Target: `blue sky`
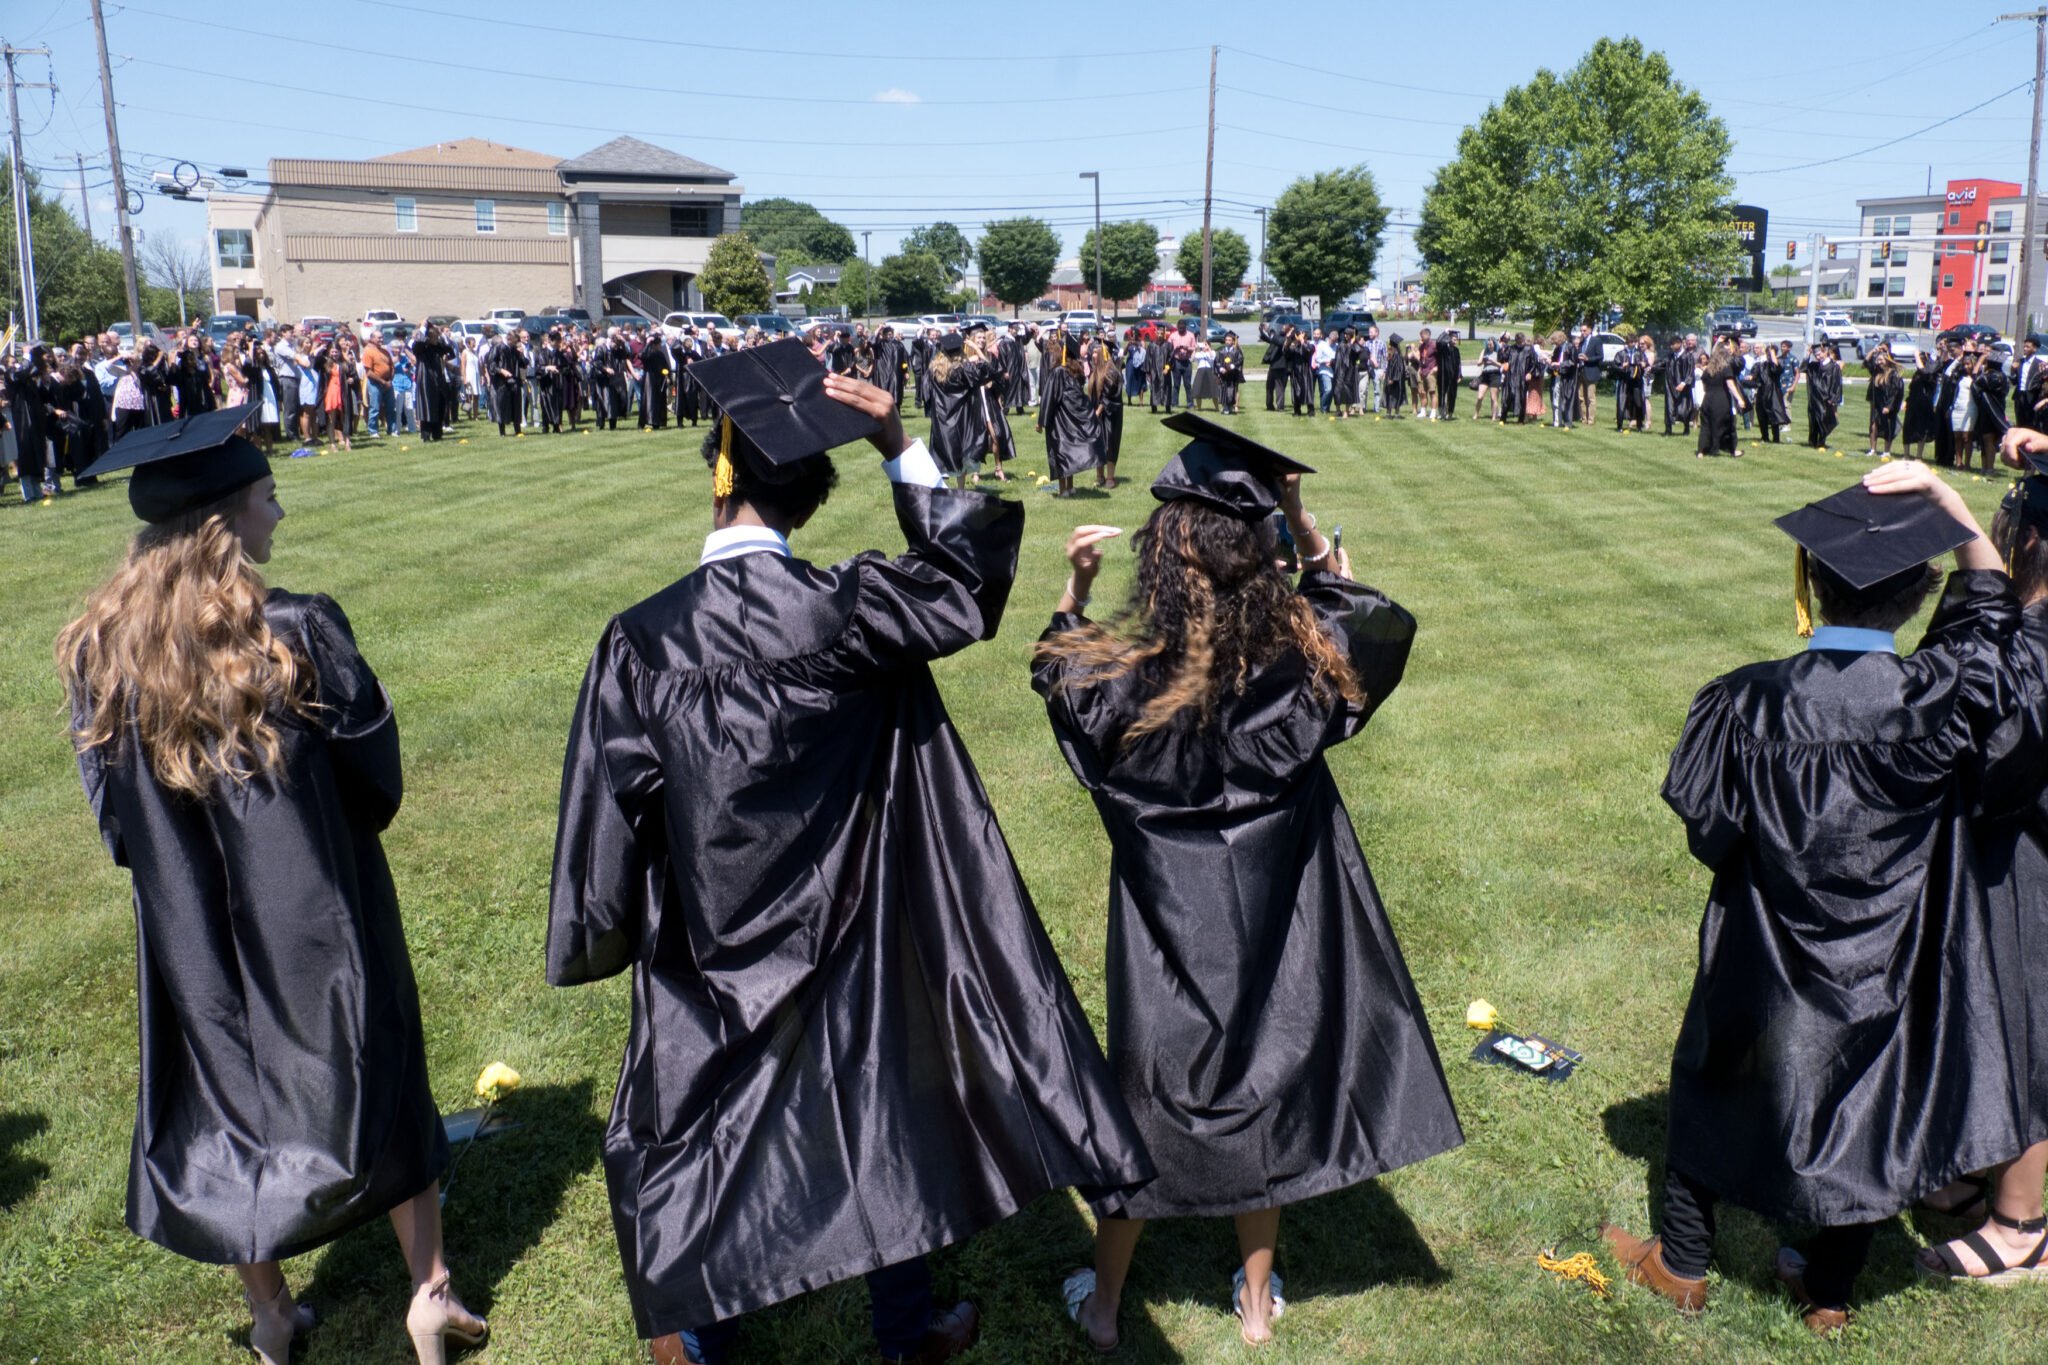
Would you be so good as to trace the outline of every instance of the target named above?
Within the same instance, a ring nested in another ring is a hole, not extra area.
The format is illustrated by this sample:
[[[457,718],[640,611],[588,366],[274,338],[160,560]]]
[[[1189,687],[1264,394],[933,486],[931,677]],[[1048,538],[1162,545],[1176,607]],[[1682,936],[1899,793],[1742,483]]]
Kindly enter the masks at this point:
[[[1082,170],[1101,170],[1104,218],[1142,217],[1178,234],[1200,225],[1208,44],[1219,44],[1216,219],[1257,241],[1257,214],[1297,175],[1364,161],[1395,216],[1381,256],[1382,278],[1415,261],[1410,230],[1432,172],[1453,153],[1459,129],[1540,67],[1565,70],[1600,36],[1632,34],[1670,57],[1679,80],[1703,92],[1733,132],[1740,199],[1771,211],[1771,261],[1787,235],[1854,224],[1856,198],[1908,192],[1968,174],[2024,180],[2033,36],[2025,24],[1992,24],[2007,3],[1776,4],[1765,12],[1642,4],[1401,6],[1297,0],[1278,5],[1180,3],[903,5],[538,3],[533,0],[336,0],[282,7],[106,0],[124,155],[133,170],[260,168],[272,156],[364,157],[469,135],[571,157],[625,131],[734,171],[749,195],[805,198],[861,233],[879,260],[908,229],[943,217],[964,226],[1025,212],[1050,219],[1073,252],[1094,211]],[[4,0],[5,38],[54,53],[19,59],[19,75],[60,87],[21,93],[28,162],[76,200],[73,154],[82,152],[95,229],[109,238],[113,212],[88,0]],[[150,193],[136,226],[197,241],[204,211]]]

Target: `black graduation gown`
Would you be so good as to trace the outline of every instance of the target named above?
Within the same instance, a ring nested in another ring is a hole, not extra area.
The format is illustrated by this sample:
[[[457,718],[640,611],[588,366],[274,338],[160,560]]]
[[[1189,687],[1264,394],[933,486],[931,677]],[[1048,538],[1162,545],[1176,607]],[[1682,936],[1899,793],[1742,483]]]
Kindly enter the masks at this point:
[[[1339,343],[1335,346],[1332,366],[1333,382],[1333,401],[1341,408],[1357,407],[1359,395],[1359,373],[1356,343]]]
[[[872,347],[875,363],[874,383],[890,393],[896,406],[900,407],[904,388],[903,366],[905,362],[902,343],[892,337],[876,341]]]
[[[1665,418],[1667,427],[1672,424],[1689,425],[1697,418],[1697,406],[1693,397],[1692,386],[1699,373],[1699,361],[1695,352],[1680,351],[1673,354],[1669,366],[1665,391]]]
[[[1051,368],[1042,388],[1037,424],[1043,428],[1047,448],[1048,476],[1055,479],[1068,478],[1097,465],[1103,446],[1102,425],[1081,381],[1075,379],[1063,365]]]
[[[1100,465],[1113,465],[1119,460],[1124,422],[1124,403],[1120,384],[1113,379],[1104,386],[1099,404],[1102,410],[1098,422],[1100,433]]]
[[[449,1151],[428,1083],[416,990],[393,885],[378,837],[399,809],[402,792],[397,727],[389,699],[359,652],[343,612],[331,599],[272,591],[263,610],[270,628],[310,662],[322,709],[311,718],[277,717],[285,753],[283,774],[202,804],[159,787],[130,739],[113,755],[91,749],[79,757],[83,786],[115,863],[132,869],[139,955],[140,1088],[127,1194],[127,1222],[136,1233],[184,1256],[211,1263],[254,1263],[304,1254],[419,1193],[445,1169]]]
[[[1022,343],[1014,334],[1006,334],[998,340],[998,360],[1005,381],[997,398],[1008,411],[1020,414],[1029,411],[1031,388],[1027,357]]]
[[[1106,1209],[1152,1172],[1112,1077],[1040,923],[926,664],[993,636],[1016,572],[1024,509],[982,493],[899,485],[894,497],[908,552],[892,561],[873,551],[828,569],[766,553],[711,563],[616,618],[598,640],[568,742],[548,933],[548,979],[561,986],[633,971],[633,1021],[603,1151],[616,1231],[639,1334],[651,1337],[723,1319],[958,1241],[1050,1190],[1075,1185]]]
[[[562,347],[544,341],[535,350],[532,377],[538,420],[544,430],[557,431],[561,430],[565,381],[563,372],[568,360]]]
[[[1126,1202],[1128,1216],[1225,1215],[1282,1204],[1342,1188],[1457,1146],[1463,1140],[1428,1025],[1324,752],[1356,734],[1400,681],[1416,628],[1412,616],[1377,592],[1329,574],[1307,573],[1300,590],[1357,671],[1368,704],[1318,699],[1306,684],[1306,662],[1294,652],[1252,673],[1242,694],[1223,697],[1210,727],[1156,731],[1126,748],[1122,738],[1151,692],[1135,675],[1076,689],[1064,660],[1041,659],[1032,671],[1063,754],[1097,806],[1112,848],[1106,970],[1110,1061],[1160,1175]],[[1080,616],[1054,615],[1047,635],[1081,625]]]
[[[1923,364],[1917,367],[1907,383],[1903,425],[1903,439],[1908,446],[1923,444],[1934,437],[1936,419],[1934,400],[1938,382],[1937,374],[1931,364]]]
[[[1822,448],[1836,427],[1842,395],[1841,367],[1809,357],[1802,366],[1807,378],[1808,444],[1814,448]]]
[[[50,462],[50,420],[48,414],[48,394],[32,362],[25,363],[8,371],[9,426],[14,438],[16,464],[22,478],[42,478]]]
[[[932,405],[929,378],[930,361],[936,350],[935,342],[920,335],[912,341],[910,347],[910,362],[913,374],[913,384],[915,397],[919,406],[929,411]]]
[[[1789,413],[1786,405],[1783,384],[1785,361],[1765,359],[1759,362],[1755,401],[1759,425],[1768,430],[1784,428],[1789,422]]]
[[[927,382],[931,412],[930,453],[942,473],[952,478],[978,465],[986,458],[990,440],[982,388],[994,375],[994,369],[979,359],[965,359],[955,362],[942,382],[934,370]]]
[[[1885,379],[1872,379],[1867,391],[1873,427],[1879,440],[1893,440],[1899,436],[1901,425],[1901,409],[1905,386],[1895,370]]]
[[[1733,368],[1710,360],[1702,369],[1703,395],[1698,416],[1699,423],[1696,450],[1704,455],[1733,454],[1737,446],[1735,401],[1728,391],[1728,383],[1736,375]]]
[[[448,376],[447,365],[454,352],[448,343],[440,337],[428,338],[423,334],[412,339],[411,348],[416,364],[415,371],[417,417],[423,439],[438,440],[447,424],[453,421],[455,408],[455,389]]]
[[[493,416],[501,431],[509,424],[516,432],[522,424],[523,381],[528,365],[525,355],[513,344],[500,342],[483,357],[483,367],[491,389]]]
[[[671,354],[665,342],[657,337],[651,337],[641,352],[642,382],[640,424],[659,430],[666,428],[669,415],[669,389],[674,366]]]
[[[2019,612],[2002,573],[1953,574],[1936,620],[1913,656],[1815,651],[1744,667],[1711,683],[1694,700],[1662,793],[1684,822],[1692,854],[1714,874],[1700,933],[1700,964],[1672,1060],[1669,1113],[1670,1163],[1726,1200],[1769,1216],[1830,1227],[1883,1220],[1956,1176],[2015,1156],[2019,1124],[2013,1057],[1986,984],[1995,981],[1985,892],[1975,867],[1967,785],[1977,746],[2011,702],[2000,650],[2012,637]]]
[[[170,379],[177,396],[177,411],[182,417],[213,410],[217,406],[212,389],[212,367],[202,362],[193,351],[179,350]]]
[[[1525,346],[1511,346],[1505,363],[1503,391],[1508,411],[1518,423],[1526,421],[1526,397],[1530,376],[1531,351]],[[1396,361],[1394,348],[1390,346],[1386,383],[1390,386],[1396,382],[1397,370],[1402,368]]]

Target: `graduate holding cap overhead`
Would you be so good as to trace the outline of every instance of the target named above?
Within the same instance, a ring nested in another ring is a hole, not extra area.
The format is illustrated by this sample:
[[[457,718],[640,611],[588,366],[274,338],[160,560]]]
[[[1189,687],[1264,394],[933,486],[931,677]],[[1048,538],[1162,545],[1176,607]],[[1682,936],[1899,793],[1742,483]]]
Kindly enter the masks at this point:
[[[442,1254],[438,1185],[449,1151],[428,1083],[417,995],[392,881],[378,837],[397,812],[403,790],[392,702],[357,649],[347,618],[331,598],[266,590],[255,566],[267,563],[282,512],[264,453],[238,433],[252,404],[136,429],[86,471],[92,477],[132,468],[128,498],[146,528],[57,643],[83,783],[109,851],[134,877],[142,1079],[127,1196],[127,1223],[137,1234],[195,1260],[236,1265],[254,1316],[249,1344],[268,1365],[284,1365],[310,1314],[295,1305],[277,1264],[388,1212],[413,1276],[407,1327],[421,1362],[440,1365],[447,1340],[477,1345],[487,1328],[452,1295]]]
[[[1324,753],[1359,732],[1402,679],[1416,622],[1383,594],[1351,581],[1347,557],[1302,506],[1298,482],[1308,467],[1189,412],[1163,422],[1190,439],[1152,485],[1159,504],[1136,537],[1137,575],[1129,607],[1105,625],[1085,613],[1111,527],[1081,526],[1067,543],[1072,579],[1037,647],[1033,675],[1063,754],[1101,813],[1112,851],[1107,958],[1109,1057],[1160,1175],[1098,1223],[1096,1266],[1067,1279],[1067,1305],[1097,1350],[1113,1349],[1124,1278],[1146,1218],[1234,1215],[1243,1264],[1230,1291],[1247,1342],[1265,1341],[1285,1302],[1272,1264],[1281,1206],[1357,1183],[1459,1145],[1462,1137],[1424,1015]],[[1282,512],[1305,569],[1297,586],[1279,567],[1273,513]]]
[[[1121,1097],[1037,917],[927,665],[995,634],[1016,570],[1024,511],[987,493],[947,489],[923,442],[908,441],[886,391],[825,370],[793,340],[699,362],[692,375],[723,414],[706,438],[713,526],[697,570],[612,620],[599,639],[568,740],[548,939],[548,979],[563,986],[632,971],[634,1015],[603,1158],[637,1327],[662,1362],[725,1359],[740,1314],[865,1273],[883,1357],[933,1362],[967,1349],[977,1328],[971,1303],[936,1313],[925,1253],[967,1237],[1049,1190],[1072,1185],[1106,1208],[1152,1173]],[[792,557],[789,544],[837,483],[831,449],[864,437],[881,450],[907,552],[893,559],[871,551],[829,568]]]
[[[1646,1241],[1611,1226],[1605,1233],[1630,1277],[1691,1312],[1704,1308],[1716,1202],[1726,1200],[1773,1218],[1821,1227],[1806,1254],[1781,1248],[1775,1269],[1812,1331],[1838,1330],[1876,1225],[1961,1174],[2014,1157],[2022,1144],[2008,1011],[2015,964],[1994,950],[1992,917],[1973,849],[1971,798],[1983,742],[2013,703],[2006,658],[2020,614],[1996,555],[1959,496],[1926,465],[1898,461],[1776,523],[1795,541],[1795,579],[1806,652],[1741,668],[1710,683],[1694,700],[1662,794],[1684,823],[1692,854],[1713,873],[1694,985],[1672,1060],[1663,1234]],[[1914,617],[1939,580],[1928,560],[1952,550],[1958,567],[1919,649],[1900,658],[1892,634]]]

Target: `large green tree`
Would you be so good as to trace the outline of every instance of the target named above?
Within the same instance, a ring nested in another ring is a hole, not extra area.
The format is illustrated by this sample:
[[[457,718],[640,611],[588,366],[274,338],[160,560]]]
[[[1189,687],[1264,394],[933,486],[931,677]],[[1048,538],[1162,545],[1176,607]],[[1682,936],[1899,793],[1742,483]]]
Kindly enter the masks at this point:
[[[807,202],[778,197],[771,197],[742,204],[740,227],[750,235],[761,251],[808,263],[845,263],[858,255],[852,232]]]
[[[915,230],[904,237],[899,244],[899,253],[924,253],[936,257],[948,274],[949,280],[963,275],[975,257],[973,246],[959,228],[950,222],[941,221]]]
[[[69,211],[54,197],[43,194],[32,169],[27,176],[39,319],[43,340],[70,341],[101,330],[127,316],[120,254],[93,241]],[[0,210],[0,312],[19,309],[20,292],[13,213]],[[10,203],[13,190],[11,164],[0,160],[0,196]]]
[[[1241,285],[1251,265],[1251,249],[1245,237],[1234,229],[1226,227],[1212,230],[1210,299],[1215,302],[1228,299]],[[1196,295],[1200,294],[1202,270],[1202,236],[1197,232],[1183,240],[1177,252],[1176,268]]]
[[[772,288],[769,274],[760,257],[760,249],[748,233],[743,230],[720,236],[712,246],[698,284],[710,309],[730,317],[740,313],[766,312],[772,305]]]
[[[945,266],[934,256],[925,252],[903,252],[884,258],[875,271],[875,291],[892,313],[909,314],[929,312],[939,309],[945,301],[950,282]]]
[[[1049,225],[1040,218],[1025,217],[988,223],[976,248],[984,290],[1016,309],[1037,299],[1045,289],[1058,262],[1059,240]]]
[[[1726,210],[1735,189],[1726,169],[1730,135],[1699,93],[1676,82],[1666,57],[1631,39],[1602,39],[1563,76],[1541,69],[1529,83],[1511,89],[1460,135],[1457,157],[1440,169],[1425,195],[1417,237],[1431,297],[1481,307],[1528,308],[1539,327],[1595,318],[1612,304],[1639,327],[1696,318],[1741,263],[1741,253]]]
[[[1101,231],[1101,289],[1105,306],[1136,297],[1150,280],[1159,264],[1157,227],[1142,219],[1105,224]],[[1084,284],[1091,289],[1095,288],[1097,263],[1097,233],[1092,228],[1084,238],[1080,254],[1079,265]]]
[[[1318,297],[1327,310],[1370,281],[1387,217],[1371,173],[1364,165],[1358,165],[1295,180],[1279,197],[1268,219],[1266,265],[1282,287],[1299,299]]]

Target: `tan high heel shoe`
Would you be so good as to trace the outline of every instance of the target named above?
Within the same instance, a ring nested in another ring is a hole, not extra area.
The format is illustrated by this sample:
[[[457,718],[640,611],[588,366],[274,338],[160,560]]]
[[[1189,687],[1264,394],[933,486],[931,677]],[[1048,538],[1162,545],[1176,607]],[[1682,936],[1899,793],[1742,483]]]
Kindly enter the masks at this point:
[[[447,1342],[452,1340],[457,1346],[472,1348],[482,1345],[489,1337],[488,1323],[470,1313],[451,1292],[447,1275],[443,1274],[416,1289],[406,1317],[406,1325],[420,1365],[445,1365]]]
[[[252,1315],[250,1347],[264,1365],[289,1365],[291,1347],[295,1338],[312,1327],[314,1319],[312,1309],[296,1304],[285,1284],[281,1283],[277,1292],[269,1301],[259,1302],[245,1289],[244,1296]]]

